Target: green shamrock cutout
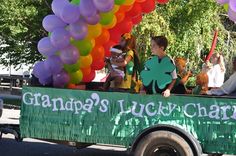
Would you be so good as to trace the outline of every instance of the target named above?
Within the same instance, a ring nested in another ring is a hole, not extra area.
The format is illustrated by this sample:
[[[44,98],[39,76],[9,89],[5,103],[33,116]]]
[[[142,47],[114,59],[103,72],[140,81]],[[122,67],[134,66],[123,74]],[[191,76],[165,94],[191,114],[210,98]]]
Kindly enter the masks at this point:
[[[172,63],[171,59],[167,56],[161,59],[160,59],[156,56],[153,57],[145,62],[144,67],[145,67],[143,71],[140,73],[142,81],[144,86],[147,87],[151,85],[153,94],[154,93],[156,93],[156,86],[160,89],[164,89],[167,85],[171,83],[172,79],[171,72],[173,72],[176,68],[174,64]]]

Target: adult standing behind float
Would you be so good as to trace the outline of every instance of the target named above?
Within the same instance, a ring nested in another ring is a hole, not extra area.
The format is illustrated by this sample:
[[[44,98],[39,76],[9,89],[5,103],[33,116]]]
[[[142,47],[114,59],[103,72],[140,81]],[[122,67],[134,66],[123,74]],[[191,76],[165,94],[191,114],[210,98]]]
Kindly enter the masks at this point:
[[[235,97],[236,95],[236,55],[233,59],[233,66],[234,72],[230,77],[220,88],[216,89],[212,89],[206,93],[209,95],[229,95],[233,94],[232,95],[234,94]]]
[[[225,72],[226,71],[225,66],[224,60],[223,56],[218,53],[214,53],[216,54],[213,54],[210,60],[210,62],[207,62],[203,67],[203,72],[206,72],[209,78],[208,88],[218,88],[222,86],[224,82]]]
[[[121,91],[132,91],[133,93],[133,90],[131,90],[132,81],[137,81],[138,72],[140,63],[138,54],[136,50],[136,38],[132,35],[129,33],[127,33],[123,35],[122,34],[121,39],[119,44],[121,47],[123,52],[126,53],[125,58],[123,62],[111,61],[111,64],[121,67],[124,67],[125,71],[125,75],[124,78],[121,83],[116,85],[113,83],[111,83],[111,88],[113,89],[117,89]]]

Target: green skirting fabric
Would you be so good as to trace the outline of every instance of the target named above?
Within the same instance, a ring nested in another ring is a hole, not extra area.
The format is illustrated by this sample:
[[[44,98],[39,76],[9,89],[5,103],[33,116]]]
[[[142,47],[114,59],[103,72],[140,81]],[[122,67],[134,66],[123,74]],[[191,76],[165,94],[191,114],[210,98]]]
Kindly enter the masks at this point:
[[[143,95],[111,92],[99,92],[48,88],[24,87],[23,90],[20,123],[20,128],[22,137],[71,141],[91,143],[112,144],[119,145],[130,146],[138,135],[145,129],[158,124],[163,124],[175,126],[184,130],[198,139],[203,148],[204,152],[216,152],[232,154],[236,154],[236,99],[216,98],[185,96],[172,96],[169,98],[164,98],[159,95]]]

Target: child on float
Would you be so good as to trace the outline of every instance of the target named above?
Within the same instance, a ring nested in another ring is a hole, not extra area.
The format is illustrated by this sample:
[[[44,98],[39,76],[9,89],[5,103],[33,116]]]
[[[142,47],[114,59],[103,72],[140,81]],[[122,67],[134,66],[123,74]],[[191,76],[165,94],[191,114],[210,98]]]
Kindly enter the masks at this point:
[[[136,50],[136,38],[132,35],[130,33],[126,33],[121,36],[121,39],[119,44],[124,54],[125,52],[125,56],[123,61],[119,60],[111,60],[111,64],[120,68],[124,68],[124,76],[120,83],[114,83],[114,80],[111,84],[110,88],[115,89],[121,91],[135,92],[137,90],[134,90],[136,86],[132,86],[132,82],[136,83],[138,80],[138,72],[140,63],[138,54]]]
[[[166,37],[164,36],[156,36],[151,38],[151,51],[154,56],[157,56],[157,61],[161,62],[163,58],[167,57],[167,59],[168,57],[173,65],[174,65],[174,61],[168,56],[167,55],[166,50],[168,45],[168,41]],[[171,95],[171,91],[173,88],[175,84],[177,77],[176,68],[173,72],[169,73],[172,78],[172,80],[170,84],[168,84],[166,88],[162,89],[157,89],[156,91],[157,93],[161,93],[164,97],[169,97]],[[147,88],[146,87],[144,92],[144,90],[141,91],[142,93],[145,92],[148,94],[153,94],[151,90]]]
[[[214,53],[211,58],[210,61],[205,61],[207,62],[203,65],[203,69],[202,71],[207,73],[208,77],[209,77],[209,81],[208,86],[210,88],[218,88],[222,86],[224,82],[224,79],[226,70],[223,56],[222,55],[218,53]]]
[[[199,73],[196,77],[196,87],[194,88],[190,91],[188,93],[196,95],[203,95],[207,94],[208,88],[208,77],[207,73],[203,72]]]
[[[178,58],[175,59],[175,63],[177,70],[177,77],[175,85],[173,89],[173,93],[180,94],[185,94],[187,91],[186,87],[185,86],[185,85],[188,80],[191,75],[192,77],[192,75],[191,71],[186,71],[186,66],[187,62],[186,59],[178,57]]]
[[[104,89],[107,90],[110,86],[110,82],[113,81],[114,81],[115,85],[120,85],[122,81],[123,80],[125,75],[124,68],[111,63],[111,61],[115,61],[120,63],[124,61],[125,58],[124,58],[126,54],[122,51],[122,49],[120,45],[116,45],[110,49],[111,56],[110,58],[106,58],[106,64],[108,68],[109,72],[110,70],[109,76],[108,76],[104,85]]]

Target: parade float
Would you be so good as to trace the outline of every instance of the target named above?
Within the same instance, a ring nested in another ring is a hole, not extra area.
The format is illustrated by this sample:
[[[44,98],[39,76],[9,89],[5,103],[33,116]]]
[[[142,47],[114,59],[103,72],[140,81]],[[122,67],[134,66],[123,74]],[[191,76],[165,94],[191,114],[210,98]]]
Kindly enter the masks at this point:
[[[17,138],[34,138],[62,143],[66,142],[78,146],[87,146],[95,144],[118,145],[125,147],[136,156],[162,155],[177,156],[199,156],[204,153],[236,154],[236,99],[227,97],[216,97],[184,95],[176,95],[166,98],[158,94],[148,95],[87,90],[79,90],[76,86],[91,82],[95,76],[95,71],[105,67],[104,58],[110,56],[110,48],[118,42],[121,35],[130,32],[133,26],[142,21],[142,15],[155,10],[156,3],[168,6],[168,0],[71,0],[53,0],[52,5],[53,14],[46,16],[43,21],[43,26],[49,34],[38,42],[38,50],[46,59],[35,64],[33,73],[38,78],[41,85],[50,85],[54,87],[40,87],[24,86],[22,95],[21,115],[19,129],[13,127]],[[165,64],[153,67],[152,59],[145,64],[149,70],[144,71],[143,82],[148,85],[159,86],[168,84],[171,78],[164,73],[173,71],[174,69],[165,68]],[[234,0],[217,0],[219,4],[225,5],[231,20],[236,21],[236,4]],[[159,76],[154,73],[156,69],[163,71]],[[217,34],[215,34],[212,51],[214,47]]]

